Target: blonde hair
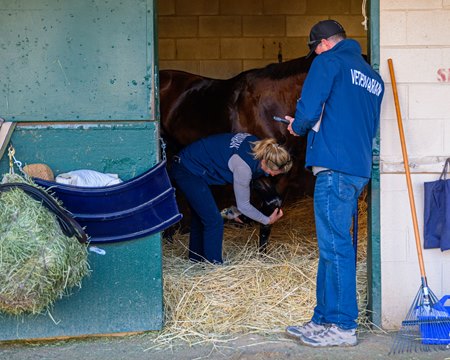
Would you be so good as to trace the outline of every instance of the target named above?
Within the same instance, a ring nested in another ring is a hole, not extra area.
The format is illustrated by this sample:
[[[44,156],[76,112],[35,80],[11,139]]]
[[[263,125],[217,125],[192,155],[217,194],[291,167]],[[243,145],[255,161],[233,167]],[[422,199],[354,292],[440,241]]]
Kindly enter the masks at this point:
[[[252,144],[253,146],[252,150],[254,159],[261,161],[261,160],[265,160],[266,165],[269,169],[274,170],[280,170],[284,173],[288,172],[292,166],[292,161],[289,152],[282,146],[280,146],[274,138],[267,138],[262,140],[253,142]]]

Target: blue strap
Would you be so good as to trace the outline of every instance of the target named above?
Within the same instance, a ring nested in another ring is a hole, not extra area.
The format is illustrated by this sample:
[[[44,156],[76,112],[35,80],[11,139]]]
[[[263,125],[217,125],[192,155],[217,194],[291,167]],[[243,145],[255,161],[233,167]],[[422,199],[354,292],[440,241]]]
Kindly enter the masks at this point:
[[[450,158],[447,158],[440,177],[439,180],[446,180],[447,172],[449,171],[450,163]]]

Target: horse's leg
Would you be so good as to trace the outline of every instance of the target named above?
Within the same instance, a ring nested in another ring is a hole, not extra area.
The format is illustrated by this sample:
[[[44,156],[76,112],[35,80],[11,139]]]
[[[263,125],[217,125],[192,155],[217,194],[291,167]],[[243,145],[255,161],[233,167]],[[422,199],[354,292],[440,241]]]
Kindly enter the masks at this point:
[[[260,211],[266,216],[270,216],[276,208],[280,208],[281,204],[281,199],[276,190],[274,186],[270,180],[266,178],[261,178],[252,182],[252,187],[258,195],[262,203]],[[265,253],[267,250],[267,246],[269,239],[271,231],[272,225],[266,225],[260,224],[260,232],[259,251]]]
[[[260,226],[260,230],[259,249],[258,247],[259,252],[264,253],[268,252],[267,251],[267,244],[269,240],[270,235],[272,226],[270,225],[265,225],[261,224]]]
[[[173,244],[174,240],[173,235],[174,237],[175,231],[175,230],[174,226],[171,226],[163,231],[162,236],[163,240],[167,241],[168,243]]]

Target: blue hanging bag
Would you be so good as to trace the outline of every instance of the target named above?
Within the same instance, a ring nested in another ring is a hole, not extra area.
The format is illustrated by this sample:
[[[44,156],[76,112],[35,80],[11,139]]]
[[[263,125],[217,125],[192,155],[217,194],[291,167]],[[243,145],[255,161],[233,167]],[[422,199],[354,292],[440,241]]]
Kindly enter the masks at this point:
[[[450,179],[447,180],[447,173],[450,169],[450,158],[448,158],[445,163],[443,170],[440,176],[439,180],[424,183],[424,249],[438,248],[442,251],[450,249]]]

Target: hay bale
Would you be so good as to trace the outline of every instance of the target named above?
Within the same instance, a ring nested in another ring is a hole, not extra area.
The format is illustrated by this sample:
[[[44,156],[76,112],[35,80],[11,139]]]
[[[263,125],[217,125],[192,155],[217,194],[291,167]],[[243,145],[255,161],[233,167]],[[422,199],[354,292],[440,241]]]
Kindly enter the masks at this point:
[[[315,285],[318,260],[318,252],[314,221],[312,199],[306,199],[285,210],[285,216],[275,224],[268,245],[267,254],[259,254],[257,250],[259,241],[257,227],[228,224],[225,226],[224,247],[225,266],[220,266],[203,263],[193,263],[187,260],[188,234],[175,234],[173,243],[164,242],[163,253],[165,327],[161,334],[154,340],[156,346],[170,346],[176,338],[192,344],[207,341],[215,343],[226,341],[237,334],[248,333],[273,334],[283,332],[287,325],[303,323],[311,318],[315,302]],[[362,200],[359,209],[359,238],[357,275],[358,281],[358,296],[361,313],[359,322],[364,328],[369,323],[365,309],[367,300],[366,251],[367,234],[366,205]]]
[[[48,165],[44,164],[30,164],[23,167],[23,170],[28,176],[38,178],[49,181],[54,181],[55,179],[54,174],[50,167]]]
[[[75,237],[69,238],[63,234],[55,216],[38,201],[33,199],[20,189],[14,189],[0,193],[0,310],[8,314],[16,315],[24,313],[39,313],[46,309],[57,299],[67,294],[70,288],[80,284],[83,277],[89,273],[86,246],[79,243]],[[5,177],[4,182],[25,181],[16,175]]]

